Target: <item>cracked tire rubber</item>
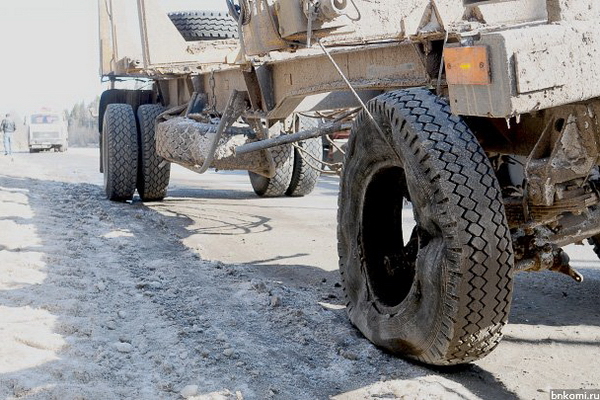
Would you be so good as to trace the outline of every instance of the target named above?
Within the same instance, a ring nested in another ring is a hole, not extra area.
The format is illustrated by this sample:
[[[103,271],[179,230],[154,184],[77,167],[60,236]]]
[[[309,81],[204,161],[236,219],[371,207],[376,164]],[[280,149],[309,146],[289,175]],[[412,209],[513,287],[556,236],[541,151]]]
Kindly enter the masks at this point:
[[[138,169],[139,173],[137,181],[137,190],[143,202],[163,200],[166,195],[170,177],[170,164],[157,154],[155,137],[156,119],[164,110],[163,106],[159,104],[149,104],[139,106],[138,111],[139,133],[139,162]]]
[[[322,138],[313,138],[302,142],[298,142],[298,146],[302,148],[304,152],[294,148],[294,160],[292,176],[290,184],[285,195],[298,197],[310,194],[313,190],[320,176],[320,171],[310,166],[312,165],[320,168],[322,164],[321,162],[323,153],[322,142]]]
[[[353,126],[340,189],[338,220],[338,241],[341,273],[351,321],[374,343],[392,352],[432,365],[453,365],[471,362],[485,356],[495,348],[501,339],[501,330],[507,321],[512,297],[512,245],[498,183],[488,159],[466,124],[451,112],[447,103],[423,88],[387,93],[371,101],[368,106],[384,133],[385,141],[362,112]],[[415,217],[416,229],[403,224],[403,219]]]
[[[133,108],[127,104],[109,104],[104,114],[102,135],[103,155],[104,187],[107,198],[114,201],[121,201],[132,200],[136,187],[138,159],[137,126]]]
[[[272,178],[268,178],[256,173],[249,171],[250,181],[255,193],[261,197],[280,197],[285,195],[290,185],[293,169],[293,154],[291,145],[272,147],[271,153],[276,165],[276,173]]]
[[[169,13],[169,17],[185,40],[187,41],[214,40],[233,39],[238,37],[238,27],[236,22],[227,12],[211,11],[188,11],[186,12],[177,12]]]

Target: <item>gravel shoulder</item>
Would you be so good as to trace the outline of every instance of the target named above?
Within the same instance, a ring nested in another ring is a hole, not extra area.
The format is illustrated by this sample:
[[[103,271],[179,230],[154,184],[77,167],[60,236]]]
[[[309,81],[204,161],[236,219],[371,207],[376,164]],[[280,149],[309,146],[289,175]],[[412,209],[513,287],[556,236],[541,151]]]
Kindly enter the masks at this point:
[[[71,149],[66,153],[17,154],[0,159],[0,391],[0,399],[339,399],[547,399],[551,388],[599,388],[600,328],[600,267],[589,247],[567,249],[585,279],[582,285],[556,274],[518,275],[514,306],[504,342],[488,357],[466,368],[434,370],[388,355],[370,344],[348,322],[335,261],[335,181],[324,178],[315,198],[264,201],[253,196],[246,176],[211,173],[194,181],[187,173],[175,168],[168,199],[158,204],[112,203],[104,199],[95,149]]]

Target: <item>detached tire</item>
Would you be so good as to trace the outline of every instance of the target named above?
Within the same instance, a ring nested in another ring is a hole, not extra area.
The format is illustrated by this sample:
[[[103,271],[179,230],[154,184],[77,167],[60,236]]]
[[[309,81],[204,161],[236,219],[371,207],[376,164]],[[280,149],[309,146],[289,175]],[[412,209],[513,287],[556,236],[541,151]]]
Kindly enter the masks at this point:
[[[485,356],[495,348],[501,339],[501,330],[506,323],[511,302],[513,258],[511,240],[498,184],[488,159],[469,129],[459,117],[452,115],[446,102],[426,90],[414,89],[388,93],[369,102],[369,109],[383,131],[385,140],[362,112],[353,127],[340,188],[338,227],[340,266],[351,321],[375,344],[395,353],[432,365],[452,365],[470,362]],[[403,208],[407,208],[405,218],[415,217],[416,225],[409,239],[403,240],[403,233],[410,233],[403,221]],[[405,204],[412,203],[412,214]]]
[[[282,146],[274,147],[271,152],[276,165],[276,173],[272,178],[268,178],[253,172],[249,171],[250,181],[254,191],[259,197],[280,197],[285,195],[290,185],[293,171],[293,157],[292,146]]]
[[[139,133],[139,172],[137,182],[137,190],[143,202],[163,200],[166,195],[170,177],[170,164],[157,154],[156,149],[155,131],[156,125],[156,119],[164,110],[164,106],[157,104],[140,105],[138,111]]]
[[[236,22],[227,12],[211,11],[188,11],[186,12],[179,12],[169,13],[169,17],[185,40],[187,41],[214,40],[233,39],[238,37],[238,27]]]
[[[115,201],[124,201],[132,199],[136,188],[138,156],[137,129],[135,116],[132,107],[127,104],[109,104],[104,114],[102,135],[104,183],[105,192],[108,199]]]
[[[292,176],[290,184],[285,195],[297,197],[308,195],[313,191],[320,176],[320,171],[312,167],[320,168],[323,154],[322,138],[315,138],[297,143],[302,150],[294,149],[294,160]]]

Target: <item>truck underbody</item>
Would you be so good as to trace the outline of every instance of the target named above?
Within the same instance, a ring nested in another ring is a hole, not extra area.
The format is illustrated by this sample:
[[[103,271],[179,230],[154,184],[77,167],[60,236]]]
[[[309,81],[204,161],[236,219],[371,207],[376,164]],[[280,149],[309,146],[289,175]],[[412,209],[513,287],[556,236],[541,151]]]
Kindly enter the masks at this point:
[[[102,161],[107,197],[113,200],[130,200],[136,189],[144,201],[162,200],[166,194],[170,161],[201,173],[210,168],[248,170],[255,192],[262,196],[305,195],[311,191],[322,165],[320,139],[351,128],[341,178],[338,223],[340,266],[351,320],[373,343],[410,358],[437,365],[466,363],[484,356],[496,347],[510,310],[513,272],[553,270],[581,281],[583,277],[571,268],[562,247],[588,239],[595,246],[600,246],[600,118],[599,50],[600,6],[591,0],[437,1],[370,2],[357,0],[269,0],[230,2],[231,21],[225,14],[200,14],[200,21],[220,21],[216,39],[204,30],[190,42],[174,23],[188,17],[166,15],[154,0],[138,0],[136,5],[116,0],[99,0],[102,74],[114,87],[103,94],[100,108]],[[144,79],[151,84],[148,90],[115,89],[120,79]]]

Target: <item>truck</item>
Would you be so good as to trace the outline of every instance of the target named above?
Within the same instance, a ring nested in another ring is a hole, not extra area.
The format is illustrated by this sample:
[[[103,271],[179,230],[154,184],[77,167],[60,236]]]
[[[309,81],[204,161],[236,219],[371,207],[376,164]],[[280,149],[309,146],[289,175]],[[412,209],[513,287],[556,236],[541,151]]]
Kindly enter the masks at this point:
[[[156,0],[99,0],[101,73],[111,87],[100,96],[101,169],[107,198],[118,202],[131,199],[136,190],[142,201],[162,201],[167,193],[170,162],[203,174],[208,168],[246,170],[258,196],[297,196],[309,194],[323,168],[321,139],[350,129],[343,165],[333,171],[340,171],[338,222],[339,267],[350,321],[374,344],[390,352],[430,365],[457,365],[479,360],[497,347],[510,312],[514,274],[525,271],[556,271],[581,283],[583,276],[571,267],[563,246],[588,240],[600,255],[600,81],[600,3],[594,0],[413,0],[391,1],[343,0],[227,0],[228,12],[195,11],[166,13]],[[147,82],[139,91],[118,86],[129,79]]]
[[[54,150],[62,152],[68,150],[68,125],[64,114],[59,113],[44,109],[25,117],[25,121],[28,129],[28,145],[30,153],[38,152],[44,150]]]

